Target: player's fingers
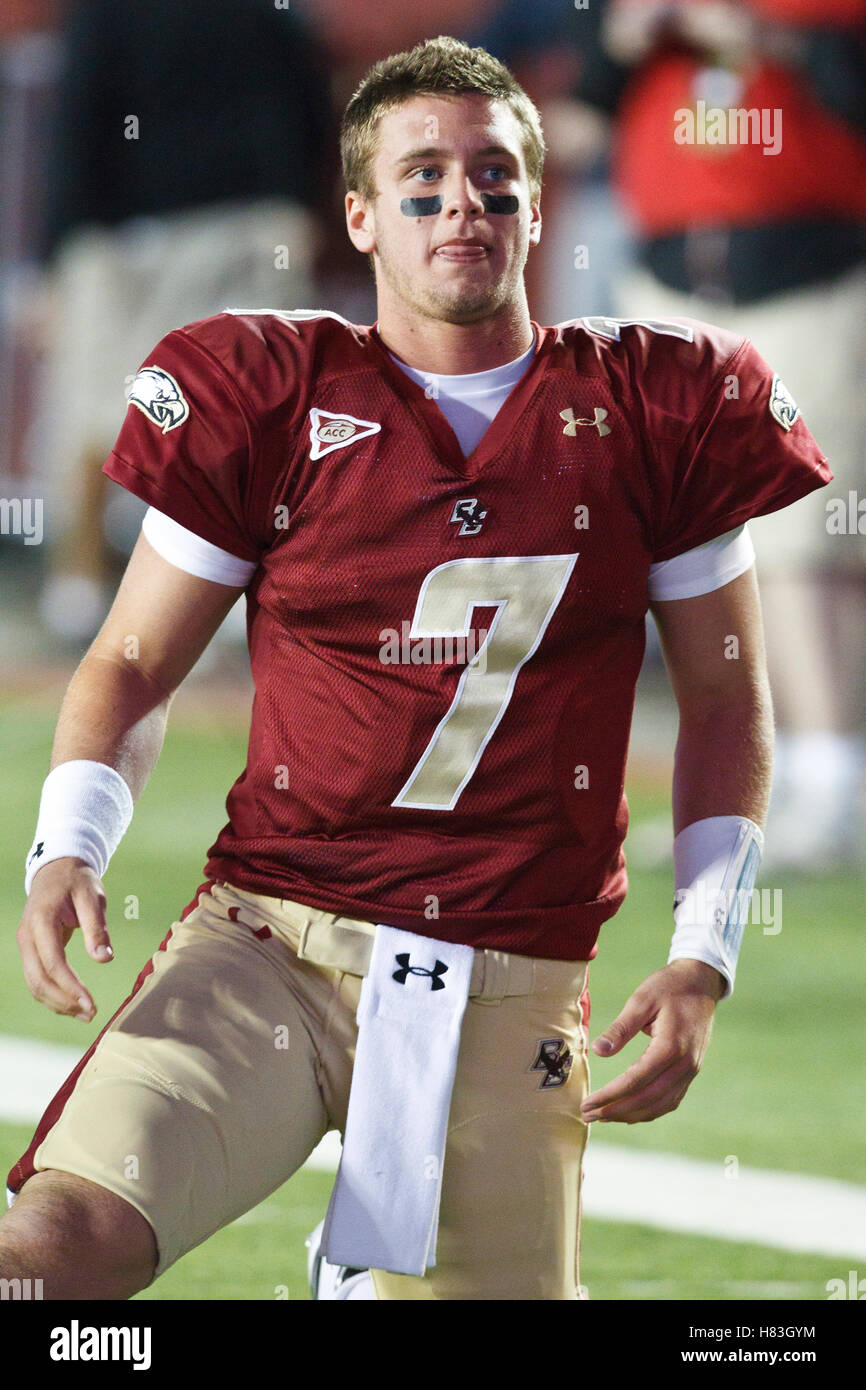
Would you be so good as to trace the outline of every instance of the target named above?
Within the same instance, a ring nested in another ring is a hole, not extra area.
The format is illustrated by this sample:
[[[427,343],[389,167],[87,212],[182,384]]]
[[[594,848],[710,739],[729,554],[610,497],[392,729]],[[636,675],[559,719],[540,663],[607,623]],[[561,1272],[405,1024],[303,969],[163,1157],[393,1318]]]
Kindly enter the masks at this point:
[[[678,1046],[676,1038],[654,1036],[641,1054],[622,1072],[596,1094],[600,1095],[616,1088],[617,1094],[626,1095],[644,1085],[645,1081],[651,1080],[684,1053],[685,1049]]]
[[[614,1055],[652,1019],[653,1011],[646,1001],[641,1002],[636,995],[632,995],[616,1019],[592,1042],[592,1049],[599,1055],[607,1056]]]
[[[88,954],[94,959],[100,962],[106,962],[114,957],[106,922],[106,895],[103,885],[94,872],[82,877],[71,893],[78,922],[82,932]]]
[[[58,928],[45,923],[34,931],[33,940],[43,978],[43,988],[47,985],[54,999],[59,995],[65,1006],[61,1010],[89,1020],[95,1012],[95,1004],[89,992],[79,977],[66,960],[63,942],[66,937],[66,928]]]
[[[599,1123],[626,1123],[631,1124],[651,1121],[676,1110],[687,1092],[692,1077],[675,1086],[666,1087],[653,1097],[638,1097],[612,1112],[605,1111],[599,1118]]]
[[[70,1014],[88,1021],[94,1014],[95,1006],[86,988],[66,963],[56,930],[45,923],[36,923],[18,931],[18,943],[25,979],[32,996],[56,1013]]]
[[[687,1061],[670,1066],[666,1071],[635,1093],[616,1102],[597,1106],[583,1117],[588,1121],[633,1123],[654,1119],[677,1108],[697,1072]]]
[[[654,1037],[644,1053],[621,1074],[603,1087],[587,1096],[580,1107],[584,1118],[595,1114],[599,1107],[636,1095],[672,1067],[682,1067],[684,1072],[694,1066],[694,1073],[697,1069],[691,1048],[673,1038]]]

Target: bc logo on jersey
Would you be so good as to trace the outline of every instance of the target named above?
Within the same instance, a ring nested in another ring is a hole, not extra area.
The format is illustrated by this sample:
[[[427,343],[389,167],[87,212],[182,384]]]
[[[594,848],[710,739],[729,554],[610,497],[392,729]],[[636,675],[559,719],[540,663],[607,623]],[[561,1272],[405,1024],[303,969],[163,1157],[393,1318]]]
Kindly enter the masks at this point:
[[[164,434],[184,423],[189,416],[189,407],[177,382],[170,373],[154,365],[142,368],[134,379],[128,393],[128,400],[146,415]]]
[[[451,523],[461,522],[458,536],[479,534],[484,519],[487,515],[486,509],[480,509],[478,498],[467,498],[456,501],[450,519]]]
[[[790,430],[799,414],[799,408],[778,375],[774,375],[772,381],[769,402],[769,409],[773,417],[786,431]]]

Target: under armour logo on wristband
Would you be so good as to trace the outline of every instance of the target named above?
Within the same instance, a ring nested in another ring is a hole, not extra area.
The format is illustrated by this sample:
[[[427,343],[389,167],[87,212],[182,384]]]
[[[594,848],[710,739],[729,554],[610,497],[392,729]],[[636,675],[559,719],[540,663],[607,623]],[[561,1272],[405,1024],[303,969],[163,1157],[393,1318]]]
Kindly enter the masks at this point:
[[[402,985],[406,983],[407,976],[410,974],[429,977],[431,982],[431,990],[440,990],[445,988],[445,983],[440,977],[448,970],[448,966],[437,958],[433,970],[411,965],[409,953],[402,953],[395,956],[396,961],[401,968],[394,972],[392,978]]]
[[[539,1051],[530,1071],[545,1071],[546,1073],[539,1086],[539,1090],[564,1085],[572,1069],[573,1057],[571,1051],[562,1039],[539,1040]]]
[[[28,860],[28,865],[35,859],[41,856],[44,848],[44,841],[40,841],[32,852]]]

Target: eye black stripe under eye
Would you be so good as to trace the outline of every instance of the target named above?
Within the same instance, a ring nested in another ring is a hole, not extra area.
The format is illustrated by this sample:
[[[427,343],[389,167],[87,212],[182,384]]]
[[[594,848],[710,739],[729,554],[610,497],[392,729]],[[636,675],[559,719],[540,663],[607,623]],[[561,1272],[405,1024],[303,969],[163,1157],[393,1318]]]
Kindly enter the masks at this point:
[[[403,198],[400,205],[401,211],[406,217],[417,217],[437,214],[442,210],[443,202],[441,195],[436,195],[415,198],[411,197]]]
[[[513,195],[496,195],[484,193],[481,196],[484,209],[487,213],[498,214],[516,214],[519,208],[519,199]]]

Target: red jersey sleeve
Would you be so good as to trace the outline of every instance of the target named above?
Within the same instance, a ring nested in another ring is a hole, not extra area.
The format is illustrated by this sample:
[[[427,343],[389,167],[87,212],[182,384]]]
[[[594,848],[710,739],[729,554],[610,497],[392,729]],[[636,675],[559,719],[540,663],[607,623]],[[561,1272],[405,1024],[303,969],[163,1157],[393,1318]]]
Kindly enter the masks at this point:
[[[103,470],[108,476],[195,534],[238,557],[257,562],[267,544],[263,517],[257,516],[255,466],[257,436],[253,413],[237,382],[209,349],[183,329],[169,332],[145,359],[130,389],[126,418]]]
[[[645,403],[647,418],[664,419],[664,426],[651,441],[658,467],[655,495],[655,548],[652,561],[661,562],[713,539],[755,517],[781,509],[829,482],[833,476],[827,461],[804,422],[784,384],[749,341],[695,322],[695,368],[671,390],[663,371],[648,388],[662,406],[654,411],[653,402]],[[677,400],[673,413],[668,406],[673,396]],[[677,345],[680,364],[685,345]]]

